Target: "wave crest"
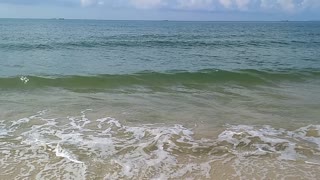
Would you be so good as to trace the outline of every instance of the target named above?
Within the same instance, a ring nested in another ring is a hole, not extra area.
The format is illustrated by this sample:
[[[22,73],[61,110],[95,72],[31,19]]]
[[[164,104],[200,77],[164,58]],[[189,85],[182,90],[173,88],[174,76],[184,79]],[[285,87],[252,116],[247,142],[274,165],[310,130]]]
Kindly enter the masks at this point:
[[[312,79],[317,79],[320,75],[320,71],[315,69],[310,69],[297,71],[295,70],[273,71],[243,70],[226,71],[224,70],[211,69],[207,70],[202,70],[195,72],[174,71],[166,73],[154,72],[144,72],[132,74],[103,75],[91,76],[72,76],[50,77],[30,76],[12,77],[0,78],[0,88],[33,88],[56,87],[71,89],[83,88],[94,89],[109,89],[123,87],[137,86],[158,88],[161,91],[161,87],[178,86],[190,87],[191,88],[202,87],[206,85],[231,83],[244,86],[261,85],[270,85],[285,81],[297,82],[301,82]]]

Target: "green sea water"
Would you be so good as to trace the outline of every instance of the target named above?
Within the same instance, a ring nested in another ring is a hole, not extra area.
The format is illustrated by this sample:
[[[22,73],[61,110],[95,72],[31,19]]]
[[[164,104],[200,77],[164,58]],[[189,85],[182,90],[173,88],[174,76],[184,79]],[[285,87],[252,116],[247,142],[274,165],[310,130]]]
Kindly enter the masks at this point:
[[[201,22],[58,20],[0,19],[0,179],[189,179],[317,179],[320,174],[320,22]]]

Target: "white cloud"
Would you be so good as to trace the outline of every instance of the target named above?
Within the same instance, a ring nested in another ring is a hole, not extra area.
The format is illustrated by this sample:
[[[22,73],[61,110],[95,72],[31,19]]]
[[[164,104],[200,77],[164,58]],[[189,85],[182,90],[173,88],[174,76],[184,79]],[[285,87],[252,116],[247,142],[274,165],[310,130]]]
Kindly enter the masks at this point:
[[[152,8],[159,7],[163,6],[167,4],[164,0],[131,0],[131,3],[137,8],[144,8],[142,9]]]
[[[320,0],[303,0],[300,4],[302,8],[319,8],[320,6]]]
[[[187,9],[212,9],[213,1],[214,0],[178,0],[178,5],[180,8]]]
[[[84,7],[89,6],[93,4],[95,0],[81,0],[80,2],[82,7],[83,6]]]
[[[233,3],[232,4],[232,0],[219,0],[220,4],[224,6],[226,8],[230,8],[231,7]]]
[[[231,11],[235,10],[246,11],[272,11],[270,12],[280,11],[289,13],[293,13],[297,12],[306,11],[306,9],[320,9],[320,0],[69,0],[72,1],[80,1],[81,7],[98,6],[103,6],[101,5],[112,7],[133,7],[139,9],[150,9],[163,8],[183,10],[216,10],[221,11],[226,10]]]
[[[250,0],[236,0],[237,7],[242,10],[246,10],[247,9],[250,2]]]
[[[260,0],[261,2],[260,3],[260,7],[264,9],[269,9],[273,7],[274,3],[269,3],[272,1],[268,0]]]
[[[104,5],[104,1],[98,1],[98,3],[96,4],[100,5]]]
[[[277,2],[283,10],[287,11],[288,12],[293,12],[295,9],[296,4],[292,1],[294,0],[277,0]]]
[[[260,8],[267,10],[280,10],[291,13],[302,11],[308,9],[312,9],[319,8],[320,6],[320,0],[260,0]]]
[[[80,3],[82,7],[86,7],[96,5],[104,5],[104,1],[102,0],[80,0]]]
[[[223,7],[228,8],[235,7],[241,10],[246,10],[251,1],[249,0],[219,0],[220,3]]]

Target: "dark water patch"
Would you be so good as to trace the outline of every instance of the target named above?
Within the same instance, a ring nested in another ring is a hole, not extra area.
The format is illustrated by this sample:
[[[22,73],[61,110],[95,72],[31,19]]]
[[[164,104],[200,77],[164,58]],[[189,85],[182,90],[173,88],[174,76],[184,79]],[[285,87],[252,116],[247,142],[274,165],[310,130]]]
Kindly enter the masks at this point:
[[[162,38],[144,38],[144,36],[139,37],[113,38],[108,38],[98,39],[96,38],[92,39],[80,40],[76,41],[56,42],[52,41],[48,43],[44,42],[40,43],[0,43],[0,50],[15,51],[47,50],[73,49],[90,48],[102,48],[125,47],[147,47],[172,48],[199,47],[210,48],[251,47],[281,47],[285,46],[292,47],[304,45],[312,46],[319,45],[320,43],[315,41],[286,41],[276,40],[278,41],[270,40],[245,40],[247,41],[232,39],[216,39],[218,40],[210,39],[189,39],[184,37]]]

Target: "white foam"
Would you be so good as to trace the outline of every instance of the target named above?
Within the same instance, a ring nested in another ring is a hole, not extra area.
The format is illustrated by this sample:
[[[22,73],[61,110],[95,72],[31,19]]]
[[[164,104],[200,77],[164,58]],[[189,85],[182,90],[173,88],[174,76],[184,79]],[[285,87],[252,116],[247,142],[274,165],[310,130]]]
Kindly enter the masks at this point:
[[[297,139],[298,138],[300,138],[306,141],[311,142],[317,145],[319,150],[320,150],[320,125],[308,125],[310,126],[302,127],[292,132],[288,133],[291,136]],[[313,131],[313,134],[309,135],[307,133],[311,131]]]
[[[23,118],[21,119],[20,119],[16,121],[12,121],[12,123],[11,127],[13,127],[24,123],[28,123],[30,120],[30,118]]]
[[[107,118],[108,122],[107,123],[111,125],[115,125],[116,127],[120,128],[123,126],[119,123],[120,122],[112,118]]]
[[[28,83],[29,81],[29,79],[25,76],[21,76],[20,79],[24,84]]]
[[[320,145],[320,137],[308,137],[307,132],[311,129],[319,133],[320,127],[312,125],[300,128],[294,131],[289,131],[282,129],[276,129],[269,126],[265,126],[261,128],[252,126],[245,126],[241,125],[237,126],[231,126],[226,130],[219,135],[218,140],[220,142],[227,142],[234,146],[232,151],[235,155],[242,156],[257,156],[271,154],[278,154],[278,160],[290,160],[294,161],[299,160],[303,160],[306,162],[313,157],[309,157],[302,152],[298,152],[297,149],[298,144],[305,145],[309,145],[315,144],[319,149]],[[247,146],[247,151],[243,152],[237,146]],[[311,151],[315,152],[314,156],[318,153],[313,150]]]
[[[57,144],[57,145],[54,151],[56,154],[56,156],[65,158],[75,163],[77,163],[82,164],[83,162],[77,160],[75,156],[76,155],[74,155],[70,152],[64,149],[61,149],[63,148],[59,145],[61,144]]]
[[[102,170],[106,179],[136,179],[145,175],[150,179],[183,179],[195,177],[211,179],[212,163],[217,160],[223,160],[227,157],[235,157],[227,163],[233,162],[239,168],[245,160],[254,157],[258,158],[266,156],[274,158],[273,162],[300,161],[309,164],[320,164],[320,160],[314,157],[319,154],[319,127],[312,125],[300,128],[294,131],[273,128],[269,126],[258,127],[241,125],[237,126],[228,126],[219,136],[206,139],[194,139],[192,130],[179,125],[147,124],[132,125],[124,124],[113,118],[109,117],[92,120],[86,117],[86,111],[82,111],[80,116],[72,116],[60,119],[48,119],[44,118],[46,112],[40,112],[36,115],[14,121],[8,127],[1,123],[0,130],[0,135],[7,136],[14,136],[14,140],[20,143],[10,142],[0,145],[8,149],[13,147],[25,150],[14,154],[7,150],[3,151],[6,157],[14,157],[14,162],[29,163],[31,170],[32,162],[38,162],[51,165],[43,168],[38,177],[44,177],[50,171],[63,172],[63,176],[74,180],[76,176],[67,172],[80,173],[84,177],[88,165],[90,170],[94,171],[94,165],[99,164],[107,169]],[[300,146],[311,148],[309,154],[297,150]],[[57,157],[52,162],[50,152],[54,152]],[[1,159],[1,163],[8,163],[10,158],[6,159]],[[251,166],[254,161],[246,161],[246,165]],[[24,123],[28,126],[20,126]],[[13,135],[18,131],[19,135]],[[38,123],[32,125],[33,121]],[[316,147],[312,150],[312,145]]]
[[[8,131],[5,129],[0,128],[0,136],[4,136],[8,135]]]

